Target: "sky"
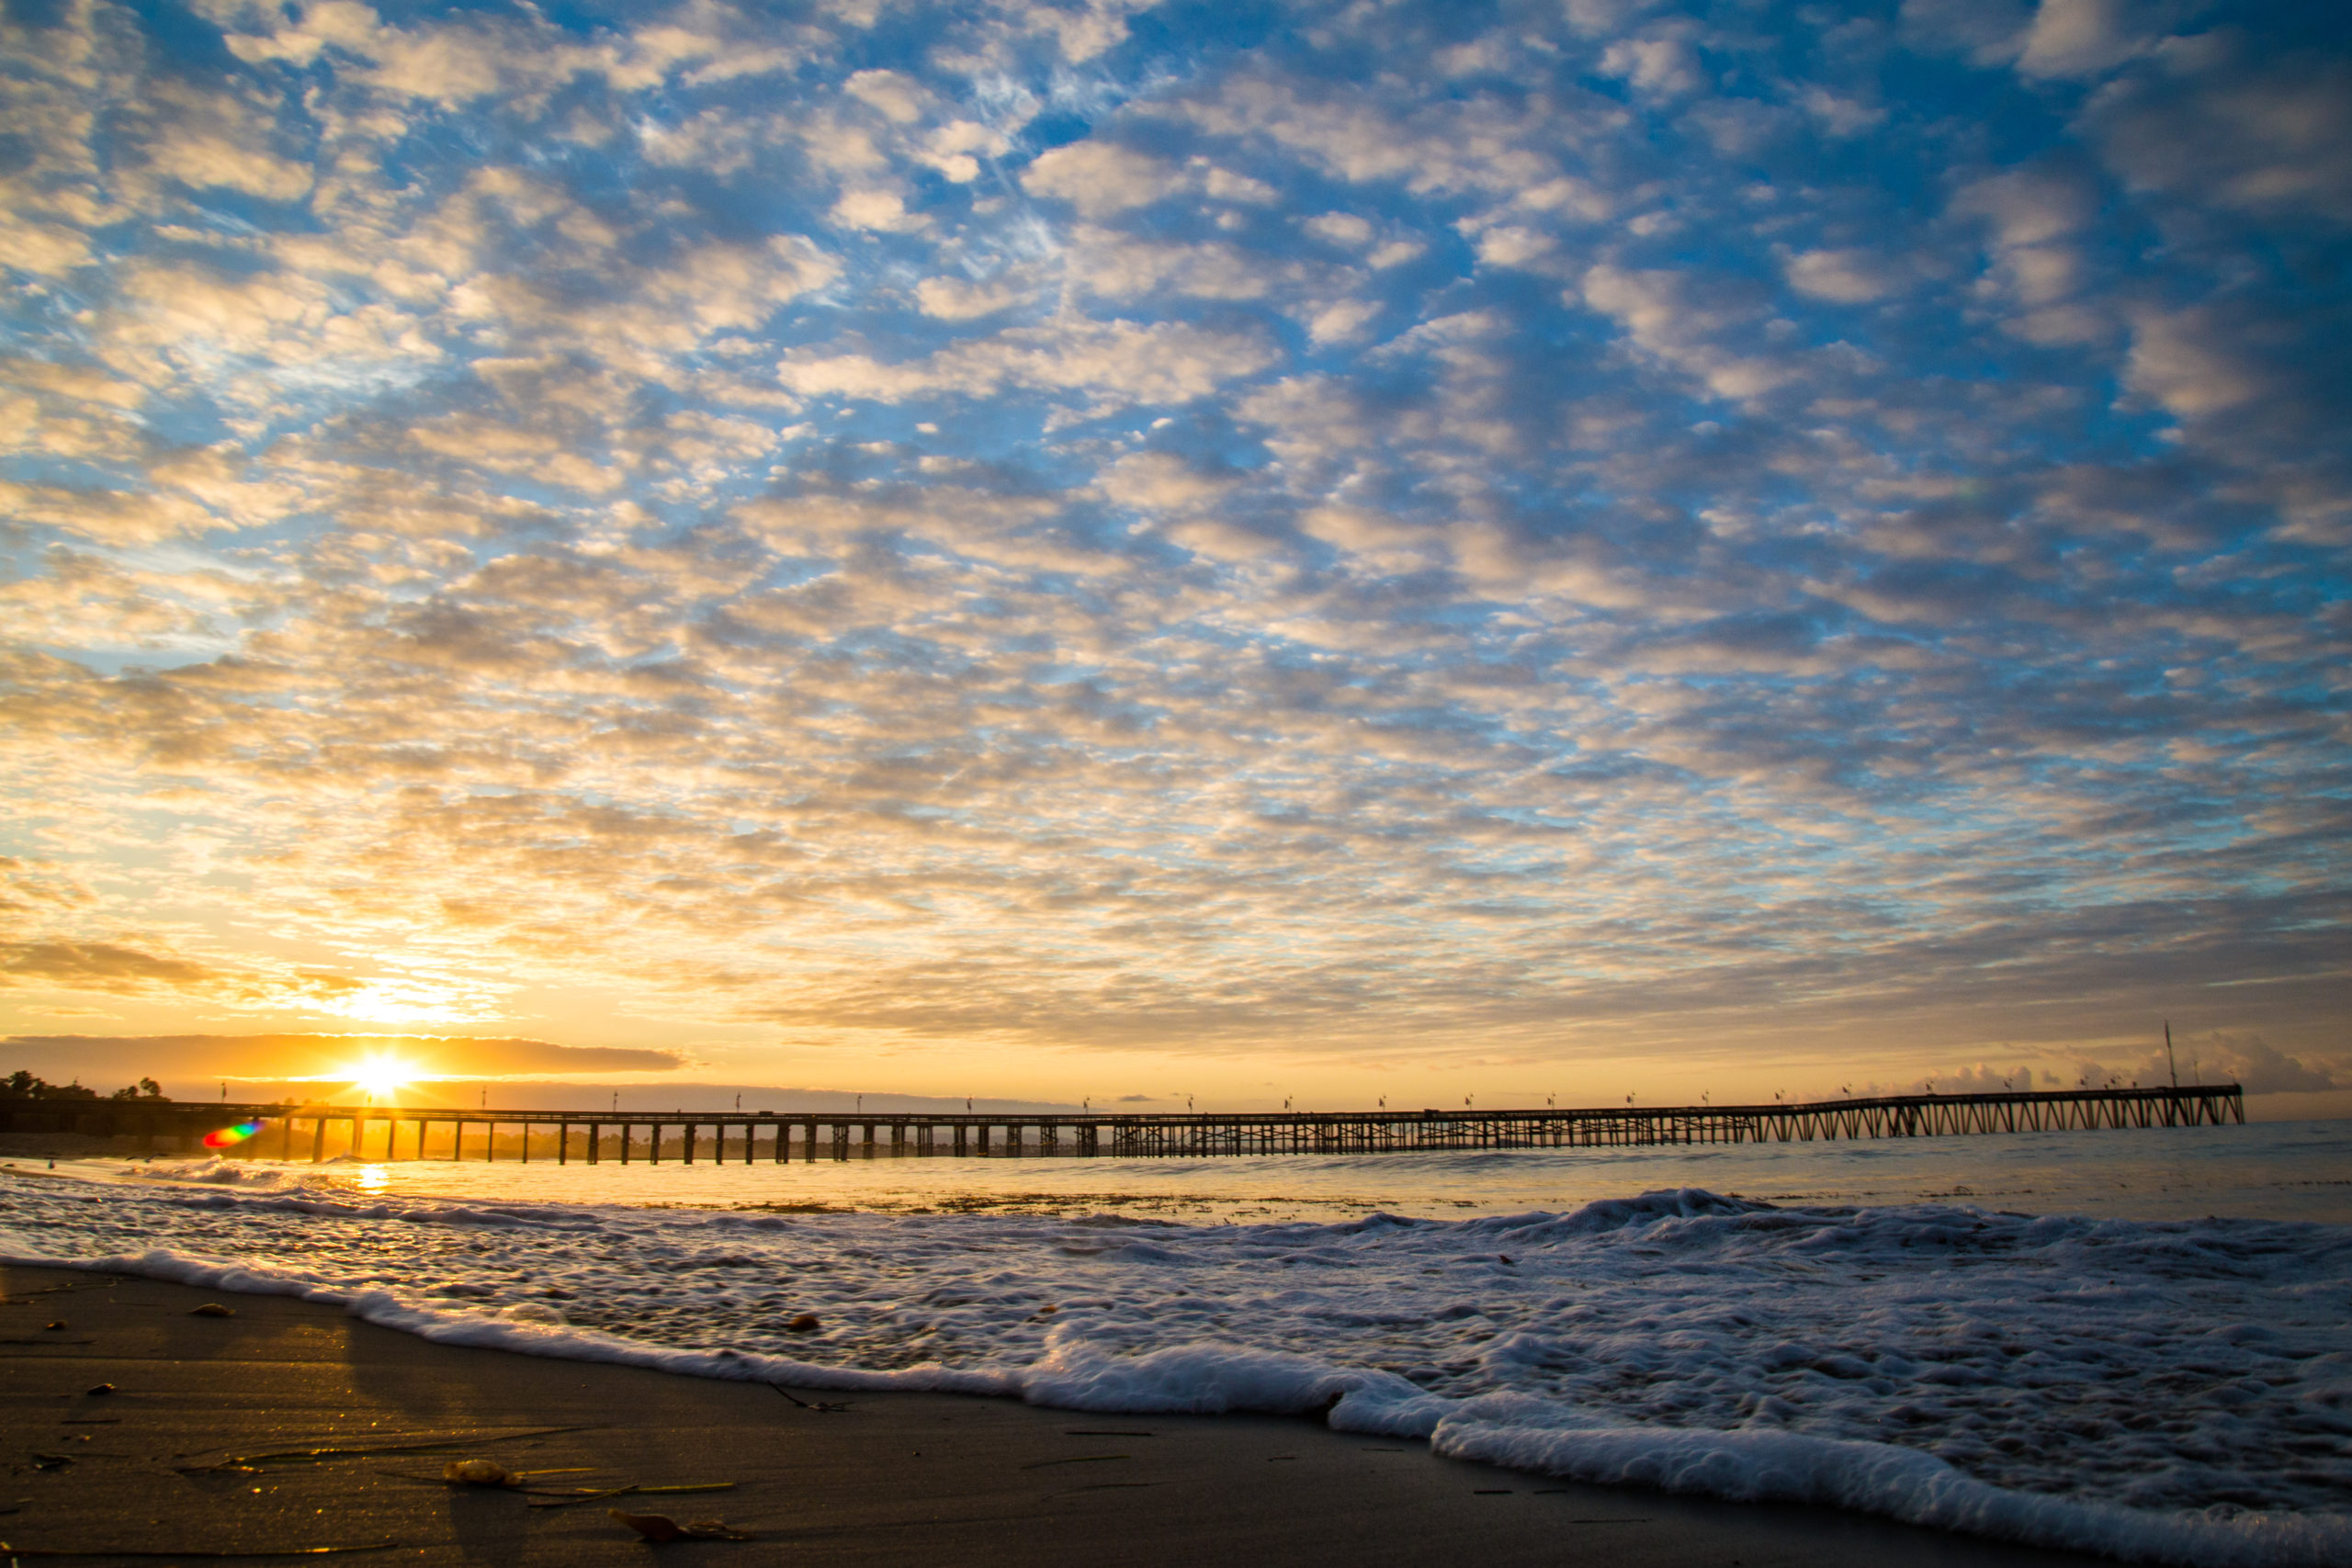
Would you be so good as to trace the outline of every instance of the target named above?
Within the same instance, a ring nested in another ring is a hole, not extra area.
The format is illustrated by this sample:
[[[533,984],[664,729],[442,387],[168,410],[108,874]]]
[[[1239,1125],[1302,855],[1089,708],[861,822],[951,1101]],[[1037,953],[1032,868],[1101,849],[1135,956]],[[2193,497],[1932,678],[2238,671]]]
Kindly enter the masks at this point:
[[[2304,1110],[2352,1114],[2352,33],[2335,5],[1905,0],[1898,4],[1413,3],[254,4],[9,0],[0,38],[1,352],[0,1065],[175,1089],[334,1076],[367,1034],[440,1075],[1219,1106],[1675,1101],[2154,1076],[2169,1020],[2182,1062]]]

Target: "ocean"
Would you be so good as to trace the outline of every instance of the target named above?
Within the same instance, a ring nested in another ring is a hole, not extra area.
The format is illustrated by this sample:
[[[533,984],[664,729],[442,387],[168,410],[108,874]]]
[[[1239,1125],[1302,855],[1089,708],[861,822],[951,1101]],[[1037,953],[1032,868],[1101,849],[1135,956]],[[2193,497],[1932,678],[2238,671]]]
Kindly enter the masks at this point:
[[[912,1387],[1007,1395],[1082,1411],[1287,1411],[1544,1473],[1725,1496],[1815,1502],[2023,1542],[2176,1563],[2314,1564],[2352,1562],[2352,1122],[2301,1123],[1895,1142],[1189,1160],[886,1158],[785,1165],[330,1164],[115,1159],[22,1161],[0,1174],[0,1256],[319,1299],[430,1338],[819,1389]]]

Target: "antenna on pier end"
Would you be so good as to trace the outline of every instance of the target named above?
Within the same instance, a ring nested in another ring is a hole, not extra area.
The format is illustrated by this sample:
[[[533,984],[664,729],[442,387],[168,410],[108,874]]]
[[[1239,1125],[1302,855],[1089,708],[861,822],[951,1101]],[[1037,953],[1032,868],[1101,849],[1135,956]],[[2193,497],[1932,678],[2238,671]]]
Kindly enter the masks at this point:
[[[2178,1089],[2177,1068],[2168,1019],[2163,1024],[2167,1050],[2167,1057],[2172,1084],[2175,1089]]]

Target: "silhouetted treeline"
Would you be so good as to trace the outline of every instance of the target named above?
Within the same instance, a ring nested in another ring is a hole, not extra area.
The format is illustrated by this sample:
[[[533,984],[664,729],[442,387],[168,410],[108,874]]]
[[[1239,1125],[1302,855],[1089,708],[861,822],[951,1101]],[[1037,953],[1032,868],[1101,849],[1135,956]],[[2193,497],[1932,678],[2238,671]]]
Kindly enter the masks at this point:
[[[81,1086],[78,1081],[64,1085],[52,1084],[26,1070],[18,1070],[0,1081],[0,1098],[46,1100],[96,1100],[100,1098],[97,1090]],[[106,1098],[119,1100],[163,1098],[160,1083],[150,1077],[141,1077],[136,1085],[117,1090]]]

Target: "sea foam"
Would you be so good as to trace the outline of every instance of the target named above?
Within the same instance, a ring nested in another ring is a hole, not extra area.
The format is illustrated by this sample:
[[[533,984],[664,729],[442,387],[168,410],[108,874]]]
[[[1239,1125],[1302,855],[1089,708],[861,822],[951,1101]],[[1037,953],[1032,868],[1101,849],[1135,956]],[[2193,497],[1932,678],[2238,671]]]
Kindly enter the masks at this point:
[[[1690,1189],[1535,1213],[1442,1223],[1377,1214],[1347,1224],[1192,1226],[1012,1215],[787,1215],[364,1197],[284,1173],[274,1182],[223,1181],[209,1165],[136,1185],[10,1181],[0,1187],[0,1251],[12,1260],[116,1269],[222,1290],[294,1293],[435,1341],[834,1390],[906,1388],[1016,1396],[1045,1405],[1103,1412],[1320,1412],[1340,1428],[1425,1439],[1441,1452],[1561,1476],[1731,1498],[1805,1501],[2028,1543],[2164,1562],[2282,1565],[2352,1562],[2351,1227],[2231,1220],[2155,1223],[2013,1215],[1941,1204],[1862,1209],[1781,1208]]]

